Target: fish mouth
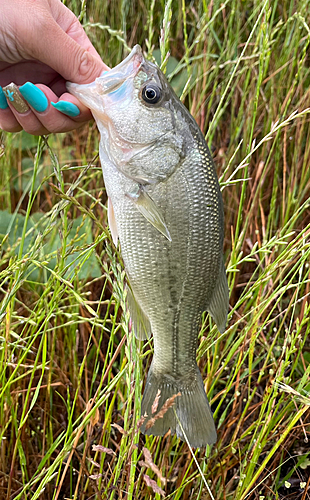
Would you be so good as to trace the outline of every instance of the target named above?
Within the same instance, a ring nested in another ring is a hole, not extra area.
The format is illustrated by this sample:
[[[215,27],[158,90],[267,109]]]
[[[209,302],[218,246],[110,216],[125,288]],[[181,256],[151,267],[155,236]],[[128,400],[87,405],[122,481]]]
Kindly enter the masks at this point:
[[[103,106],[102,97],[119,89],[126,80],[134,78],[138,72],[141,66],[145,61],[143,56],[141,47],[139,45],[135,45],[130,54],[119,64],[112,69],[104,72],[92,83],[82,85],[69,82],[66,85],[69,92],[80,100],[83,104],[94,112],[101,113],[103,112]]]

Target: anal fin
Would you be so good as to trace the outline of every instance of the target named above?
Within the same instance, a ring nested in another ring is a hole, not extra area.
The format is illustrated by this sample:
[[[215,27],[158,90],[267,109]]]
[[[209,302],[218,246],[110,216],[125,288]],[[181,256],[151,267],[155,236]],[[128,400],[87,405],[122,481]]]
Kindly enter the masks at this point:
[[[127,285],[127,305],[129,310],[133,325],[134,332],[137,339],[142,340],[146,340],[150,338],[152,334],[151,331],[151,326],[149,321],[147,317],[140,307],[133,294],[129,287]]]

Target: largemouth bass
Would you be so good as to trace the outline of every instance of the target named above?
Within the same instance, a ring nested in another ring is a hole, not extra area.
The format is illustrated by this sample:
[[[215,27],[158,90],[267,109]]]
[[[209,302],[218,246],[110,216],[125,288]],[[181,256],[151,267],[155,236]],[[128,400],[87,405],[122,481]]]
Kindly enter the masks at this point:
[[[154,335],[154,355],[147,378],[142,403],[142,415],[147,415],[141,430],[148,434],[163,436],[169,429],[184,441],[185,435],[192,446],[197,447],[216,442],[216,430],[201,375],[196,362],[196,350],[201,314],[206,310],[211,314],[221,332],[225,330],[228,307],[228,287],[223,261],[223,206],[218,182],[211,156],[201,131],[193,118],[175,94],[159,68],[154,64],[144,59],[140,46],[136,45],[130,54],[124,61],[89,84],[83,85],[68,83],[68,90],[91,110],[101,134],[100,157],[108,199],[108,217],[114,243],[119,238],[124,262],[129,282],[127,301],[136,336],[142,340]],[[169,397],[180,393],[172,407],[148,429],[147,423],[152,416],[152,406],[160,389],[158,412]]]

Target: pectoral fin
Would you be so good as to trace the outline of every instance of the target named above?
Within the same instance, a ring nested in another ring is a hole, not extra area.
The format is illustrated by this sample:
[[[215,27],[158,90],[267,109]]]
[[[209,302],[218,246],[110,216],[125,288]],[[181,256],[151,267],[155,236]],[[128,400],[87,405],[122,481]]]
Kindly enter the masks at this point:
[[[142,310],[129,287],[127,285],[127,305],[129,310],[133,325],[134,332],[137,339],[142,340],[148,340],[151,336],[151,326],[149,321],[147,317]]]
[[[163,217],[155,203],[142,187],[140,187],[136,193],[127,193],[127,195],[135,204],[137,208],[144,217],[162,234],[170,241],[172,241],[169,231]]]
[[[225,331],[227,319],[227,315],[229,306],[229,292],[224,264],[222,259],[220,266],[220,270],[216,286],[210,303],[207,309],[216,323],[218,330],[222,333]]]
[[[115,246],[117,246],[118,238],[118,234],[115,217],[113,206],[111,200],[109,196],[108,199],[108,223],[111,231],[112,239],[114,243]]]

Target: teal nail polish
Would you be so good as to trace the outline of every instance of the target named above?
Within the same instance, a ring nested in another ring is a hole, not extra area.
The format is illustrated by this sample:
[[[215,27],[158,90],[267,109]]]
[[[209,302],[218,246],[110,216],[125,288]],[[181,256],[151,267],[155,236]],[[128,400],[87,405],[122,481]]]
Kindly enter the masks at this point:
[[[48,101],[43,91],[30,82],[26,82],[23,86],[19,87],[20,92],[26,101],[33,107],[35,111],[39,112],[43,112],[47,109],[48,105]]]
[[[74,104],[68,101],[59,101],[56,103],[51,102],[51,103],[57,110],[66,115],[70,117],[77,117],[80,113],[80,111],[78,107]]]
[[[8,104],[4,93],[1,86],[0,87],[0,109],[4,110],[4,109],[8,108]]]

